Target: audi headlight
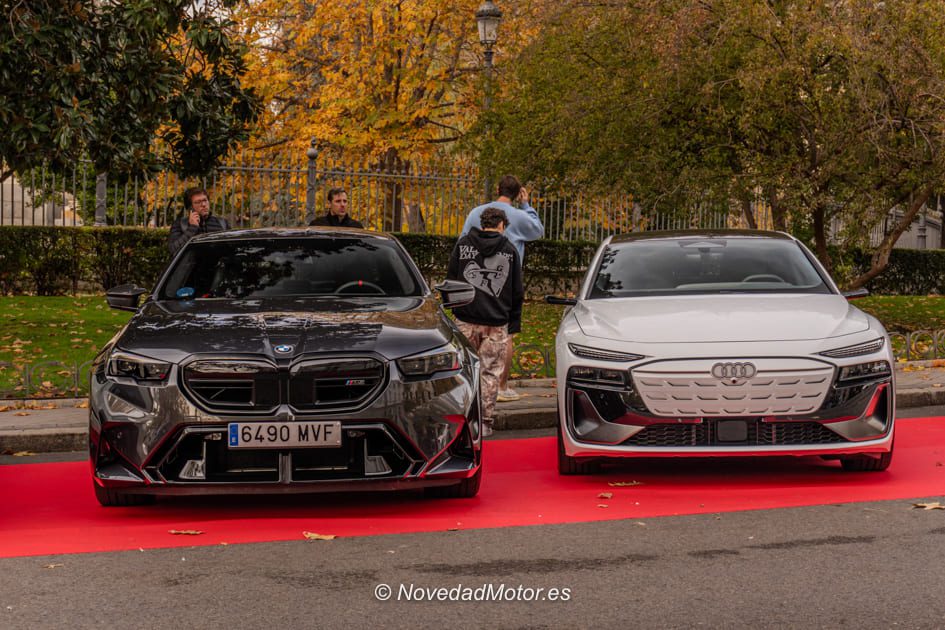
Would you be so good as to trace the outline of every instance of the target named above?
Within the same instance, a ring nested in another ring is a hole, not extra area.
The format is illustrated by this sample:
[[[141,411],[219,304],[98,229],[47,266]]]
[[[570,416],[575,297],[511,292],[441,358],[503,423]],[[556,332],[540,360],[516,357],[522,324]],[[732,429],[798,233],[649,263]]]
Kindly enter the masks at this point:
[[[873,362],[863,363],[850,366],[842,367],[839,374],[839,381],[842,383],[864,379],[886,377],[891,374],[890,366],[887,361],[875,361]]]
[[[425,354],[404,358],[397,360],[398,367],[402,373],[408,376],[428,376],[438,372],[458,370],[461,364],[459,352],[453,345],[448,345]]]
[[[156,383],[165,381],[170,372],[171,364],[159,361],[125,352],[117,351],[112,353],[108,360],[106,372],[110,376],[132,378],[137,381],[142,382]]]
[[[644,356],[635,354],[594,348],[572,343],[568,343],[568,347],[571,352],[580,357],[608,361],[626,362],[638,360],[644,358]]]
[[[853,345],[847,346],[826,351],[820,353],[821,355],[833,358],[844,358],[872,354],[882,349],[886,341],[882,337],[871,341]]]

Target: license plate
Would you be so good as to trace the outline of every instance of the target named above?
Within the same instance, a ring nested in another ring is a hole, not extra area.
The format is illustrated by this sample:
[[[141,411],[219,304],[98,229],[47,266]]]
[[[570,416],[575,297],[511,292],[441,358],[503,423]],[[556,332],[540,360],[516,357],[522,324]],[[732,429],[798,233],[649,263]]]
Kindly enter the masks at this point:
[[[233,448],[255,448],[288,447],[298,448],[313,447],[337,447],[341,445],[341,422],[310,422],[232,423],[228,424],[228,447]]]

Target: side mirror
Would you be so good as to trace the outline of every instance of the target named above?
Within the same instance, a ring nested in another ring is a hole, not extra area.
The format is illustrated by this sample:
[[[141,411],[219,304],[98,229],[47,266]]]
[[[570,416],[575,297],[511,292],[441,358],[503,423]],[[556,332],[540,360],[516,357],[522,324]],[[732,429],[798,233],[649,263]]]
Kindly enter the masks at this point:
[[[472,302],[475,297],[475,288],[471,285],[464,282],[453,280],[446,280],[442,283],[434,287],[441,293],[442,304],[444,308],[453,308],[466,305]]]
[[[138,310],[138,302],[141,295],[148,293],[148,289],[142,288],[132,284],[118,285],[106,292],[106,299],[109,306],[114,309],[130,311],[134,312]]]
[[[860,288],[854,290],[841,292],[841,295],[847,299],[850,300],[861,298],[869,296],[869,291],[865,288]]]
[[[573,306],[577,304],[577,299],[551,295],[547,295],[545,298],[545,303],[551,304]]]

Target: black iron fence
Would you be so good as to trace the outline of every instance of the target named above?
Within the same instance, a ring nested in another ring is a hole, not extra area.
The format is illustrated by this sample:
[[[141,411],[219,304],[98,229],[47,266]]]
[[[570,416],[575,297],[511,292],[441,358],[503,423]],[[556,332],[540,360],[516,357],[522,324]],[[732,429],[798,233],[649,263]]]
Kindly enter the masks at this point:
[[[182,211],[182,191],[198,184],[209,191],[214,213],[227,217],[236,227],[303,226],[326,209],[325,192],[332,187],[344,187],[349,195],[349,212],[369,228],[387,231],[458,235],[469,210],[482,202],[483,179],[472,161],[457,160],[453,163],[392,160],[360,161],[340,160],[312,149],[305,155],[266,155],[246,152],[233,157],[203,180],[184,180],[171,173],[159,173],[148,179],[117,180],[106,173],[94,173],[90,163],[80,162],[68,173],[55,173],[43,168],[0,181],[0,225],[110,225],[163,227],[169,225]],[[557,186],[531,190],[531,202],[545,222],[547,239],[598,241],[611,234],[644,229],[662,229],[739,227],[745,225],[738,212],[726,206],[701,204],[682,212],[643,213],[629,193],[600,194]],[[761,226],[770,223],[763,204],[756,204],[756,219]]]

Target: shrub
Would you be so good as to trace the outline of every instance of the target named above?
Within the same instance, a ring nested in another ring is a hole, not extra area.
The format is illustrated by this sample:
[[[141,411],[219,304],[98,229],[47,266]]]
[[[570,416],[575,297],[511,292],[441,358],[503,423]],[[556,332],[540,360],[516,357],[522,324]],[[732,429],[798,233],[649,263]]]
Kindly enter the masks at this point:
[[[153,286],[169,259],[167,247],[168,230],[151,228],[4,226],[0,228],[0,292],[51,295],[75,292],[81,287],[96,291],[126,283],[134,283],[147,287]],[[527,244],[524,270],[526,289],[531,295],[572,290],[583,275],[598,245],[590,241],[554,241],[542,240]],[[897,294],[918,295],[945,293],[945,250],[913,250],[895,249],[886,272],[867,285],[870,291],[879,294]],[[456,237],[418,234],[396,234],[427,279],[438,280],[444,277]],[[869,253],[858,252],[844,262],[845,268],[853,271],[868,268]]]

